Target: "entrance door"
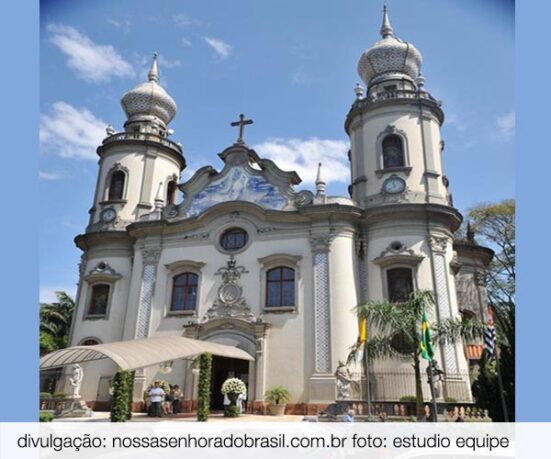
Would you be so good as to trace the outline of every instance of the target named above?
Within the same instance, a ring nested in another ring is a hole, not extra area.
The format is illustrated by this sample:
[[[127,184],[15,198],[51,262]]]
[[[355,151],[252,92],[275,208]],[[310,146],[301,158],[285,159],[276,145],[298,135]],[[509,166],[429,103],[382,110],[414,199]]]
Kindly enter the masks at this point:
[[[222,385],[226,379],[233,377],[241,379],[247,387],[247,395],[249,391],[248,385],[249,369],[249,362],[245,360],[213,356],[212,367],[211,390],[211,410],[223,410],[223,402],[224,396],[220,393]]]

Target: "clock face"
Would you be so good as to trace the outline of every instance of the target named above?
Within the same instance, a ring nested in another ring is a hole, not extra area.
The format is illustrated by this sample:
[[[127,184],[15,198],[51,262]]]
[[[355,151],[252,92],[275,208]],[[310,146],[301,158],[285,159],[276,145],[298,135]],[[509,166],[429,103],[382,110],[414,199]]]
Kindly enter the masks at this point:
[[[385,180],[383,184],[383,192],[390,193],[394,194],[404,192],[406,185],[405,181],[401,178],[396,176],[394,176]]]
[[[101,221],[105,222],[103,223],[108,223],[113,221],[116,217],[116,211],[112,208],[106,208],[101,212],[100,217]]]

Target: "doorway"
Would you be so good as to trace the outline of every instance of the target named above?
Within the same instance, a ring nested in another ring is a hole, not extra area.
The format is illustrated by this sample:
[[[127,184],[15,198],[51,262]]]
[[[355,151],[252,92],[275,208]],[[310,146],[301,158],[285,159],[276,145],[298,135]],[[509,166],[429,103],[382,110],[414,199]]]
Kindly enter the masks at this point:
[[[224,396],[220,393],[222,385],[226,379],[234,377],[241,379],[245,384],[247,388],[247,396],[249,393],[249,362],[245,360],[223,357],[213,356],[212,365],[211,390],[210,405],[211,410],[223,410],[223,404]]]

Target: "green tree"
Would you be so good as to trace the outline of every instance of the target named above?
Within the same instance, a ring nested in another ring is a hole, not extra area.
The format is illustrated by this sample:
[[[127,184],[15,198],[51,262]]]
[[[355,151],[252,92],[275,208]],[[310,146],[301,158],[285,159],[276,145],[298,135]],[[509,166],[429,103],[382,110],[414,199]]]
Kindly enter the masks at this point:
[[[416,409],[418,418],[423,418],[424,400],[422,389],[421,362],[420,350],[421,325],[423,310],[430,311],[434,304],[434,298],[432,292],[427,290],[423,290],[412,293],[408,301],[403,303],[395,303],[380,301],[372,301],[359,305],[355,309],[359,319],[365,318],[367,322],[378,334],[366,341],[366,348],[370,358],[390,358],[398,355],[411,357],[415,377],[416,399]],[[433,334],[434,344],[453,343],[460,339],[468,340],[482,337],[484,326],[481,322],[473,320],[447,319],[431,326]],[[358,345],[356,343],[348,359],[352,358]]]
[[[66,292],[60,291],[55,292],[58,301],[53,303],[40,303],[40,356],[50,352],[67,347],[72,317],[75,307],[74,301]]]
[[[489,299],[494,311],[499,363],[509,420],[514,421],[515,415],[515,308],[516,250],[515,201],[511,199],[495,203],[480,204],[468,210],[468,218],[478,243],[488,246],[496,252],[487,272],[487,287]],[[481,362],[479,376],[473,384],[473,394],[477,400],[478,405],[489,410],[490,417],[497,421],[503,420],[503,411],[500,399],[494,395],[501,393],[497,379],[495,363],[488,363],[484,358]]]
[[[480,204],[470,209],[467,214],[468,220],[475,235],[478,243],[485,245],[494,250],[495,254],[488,269],[488,279],[487,288],[490,301],[496,309],[497,315],[515,304],[516,253],[515,235],[516,231],[515,220],[515,201],[510,199],[495,203],[488,203]]]

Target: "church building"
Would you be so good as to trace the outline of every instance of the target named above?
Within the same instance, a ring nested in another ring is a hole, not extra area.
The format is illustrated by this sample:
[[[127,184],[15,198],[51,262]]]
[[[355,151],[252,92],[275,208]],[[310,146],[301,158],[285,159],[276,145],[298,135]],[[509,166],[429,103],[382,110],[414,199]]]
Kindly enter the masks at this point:
[[[75,240],[82,253],[75,314],[69,345],[74,346],[173,335],[237,346],[251,355],[254,361],[213,358],[212,409],[221,408],[220,384],[229,376],[240,377],[248,387],[248,410],[258,411],[267,389],[280,384],[290,391],[289,412],[305,412],[336,400],[336,368],[346,359],[359,331],[354,306],[370,300],[404,301],[413,290],[432,290],[437,304],[429,313],[433,321],[462,316],[484,318],[487,299],[483,276],[493,252],[477,245],[472,237],[463,242],[453,237],[463,218],[453,206],[450,185],[443,168],[444,143],[440,130],[445,118],[440,102],[429,93],[421,72],[422,55],[412,44],[396,37],[385,8],[380,40],[361,54],[357,69],[366,87],[359,85],[343,125],[351,145],[348,154],[350,169],[349,196],[327,196],[322,164],[319,168],[314,191],[302,188],[298,173],[284,170],[245,143],[249,121],[242,115],[234,124],[238,139],[219,154],[219,163],[199,169],[186,183],[179,181],[187,160],[169,125],[177,113],[176,103],[161,85],[156,56],[146,81],[123,95],[121,102],[127,118],[121,133],[108,126],[106,137],[98,148],[99,167],[88,227]],[[437,359],[444,374],[437,396],[471,402],[469,360],[477,358],[476,346],[464,342],[437,347]],[[372,360],[370,367],[371,398],[375,401],[392,401],[416,393],[410,358]],[[197,377],[191,361],[174,361],[137,371],[134,399],[140,401],[144,390],[153,380],[164,379],[183,388],[186,405],[196,398]],[[83,364],[82,398],[99,409],[109,401],[109,383],[117,367],[106,360]]]

